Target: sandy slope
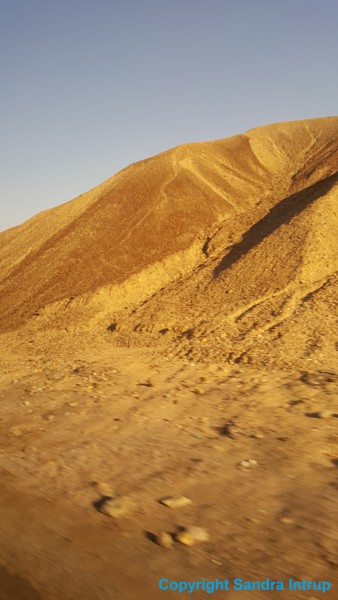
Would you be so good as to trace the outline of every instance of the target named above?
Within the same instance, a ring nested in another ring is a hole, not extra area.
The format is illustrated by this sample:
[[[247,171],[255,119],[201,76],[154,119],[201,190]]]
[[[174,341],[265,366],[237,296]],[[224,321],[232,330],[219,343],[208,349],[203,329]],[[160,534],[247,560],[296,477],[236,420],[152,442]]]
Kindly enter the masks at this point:
[[[161,261],[178,255],[175,276],[182,261],[183,276],[210,257],[210,241],[216,261],[214,266],[216,275],[233,264],[234,253],[238,257],[252,248],[262,249],[264,255],[257,257],[265,271],[265,279],[275,278],[279,289],[289,283],[302,259],[305,237],[312,234],[312,217],[308,207],[319,205],[331,243],[337,215],[333,199],[329,208],[317,201],[335,192],[335,177],[338,160],[338,117],[266,126],[232,138],[208,143],[184,145],[129,167],[95,190],[59,208],[47,211],[20,226],[0,235],[2,330],[10,330],[17,327],[52,302],[94,292],[103,286],[121,283],[155,265],[157,289],[167,283],[166,268],[161,269]],[[316,282],[332,271],[334,258],[330,252],[330,265],[325,265],[326,256],[320,257],[323,266],[317,267]],[[292,264],[287,275],[277,265],[291,260]],[[146,297],[153,291],[145,283],[139,295]],[[239,265],[240,279],[246,278],[248,267]],[[317,263],[318,257],[315,250],[308,258],[307,263]],[[251,300],[252,292],[241,288],[239,294]],[[258,294],[270,293],[263,279]],[[179,255],[190,251],[191,257],[186,263]],[[264,244],[265,238],[274,239],[276,244]],[[297,196],[298,190],[306,190],[305,195]],[[315,224],[316,234],[323,235]],[[290,222],[291,232],[284,226]],[[206,285],[211,277],[206,273]],[[272,264],[277,272],[271,274]],[[113,299],[110,308],[115,309]]]

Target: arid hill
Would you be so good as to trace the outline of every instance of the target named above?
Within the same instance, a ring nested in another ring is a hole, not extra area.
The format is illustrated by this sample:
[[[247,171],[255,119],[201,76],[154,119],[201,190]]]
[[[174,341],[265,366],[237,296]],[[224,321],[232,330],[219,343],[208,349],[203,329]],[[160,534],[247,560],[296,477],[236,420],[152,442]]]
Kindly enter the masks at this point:
[[[131,166],[87,194],[0,234],[0,433],[1,443],[0,460],[0,600],[100,600],[163,599],[160,578],[182,582],[228,580],[303,582],[291,593],[293,600],[318,597],[319,587],[306,587],[308,582],[329,582],[325,599],[336,600],[338,544],[334,523],[338,522],[337,487],[337,315],[338,117],[266,126],[229,139],[182,146]],[[190,547],[182,543],[182,528],[201,527],[205,540]],[[106,502],[124,506],[121,516],[105,511]],[[249,591],[250,599],[266,600],[266,589]],[[162,503],[169,495],[180,502],[172,509]],[[205,599],[206,591],[196,589],[195,600]],[[177,591],[167,591],[167,598],[177,598]],[[161,547],[164,533],[170,549]],[[228,598],[235,599],[230,585]]]
[[[30,322],[42,328],[57,326],[73,328],[87,322],[103,331],[110,326],[112,342],[122,345],[160,344],[181,355],[204,359],[213,358],[248,362],[274,360],[283,364],[292,361],[333,361],[334,299],[335,274],[337,270],[338,117],[271,125],[251,130],[244,134],[218,141],[183,145],[128,167],[95,189],[64,205],[37,215],[22,225],[0,234],[0,281],[1,331],[10,331]]]

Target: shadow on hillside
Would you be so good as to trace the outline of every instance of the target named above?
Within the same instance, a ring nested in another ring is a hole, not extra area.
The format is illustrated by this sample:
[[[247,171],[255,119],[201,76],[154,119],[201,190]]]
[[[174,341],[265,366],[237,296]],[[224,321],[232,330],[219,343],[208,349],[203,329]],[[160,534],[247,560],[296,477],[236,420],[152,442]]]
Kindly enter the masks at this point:
[[[289,223],[291,219],[300,213],[311,204],[332,189],[338,180],[338,173],[335,174],[313,185],[282,200],[274,207],[269,211],[270,212],[247,231],[242,240],[233,246],[229,253],[225,255],[219,264],[214,270],[213,274],[215,278],[246,254],[282,225]]]

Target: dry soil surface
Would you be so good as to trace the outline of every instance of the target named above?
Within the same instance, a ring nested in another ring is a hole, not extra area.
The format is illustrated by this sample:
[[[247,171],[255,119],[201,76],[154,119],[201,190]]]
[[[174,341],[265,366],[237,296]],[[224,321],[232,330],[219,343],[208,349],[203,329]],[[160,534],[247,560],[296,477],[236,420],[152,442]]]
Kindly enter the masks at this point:
[[[0,600],[92,600],[176,597],[178,592],[159,591],[158,580],[192,581],[241,578],[245,580],[326,580],[336,587],[324,596],[333,600],[337,591],[337,534],[338,504],[337,404],[338,378],[334,372],[299,372],[267,371],[214,363],[203,365],[177,359],[162,360],[150,349],[117,349],[105,347],[97,355],[93,348],[60,358],[36,357],[20,370],[12,361],[3,366],[1,393],[1,449]],[[155,536],[163,531],[174,534],[191,524],[206,528],[210,536],[209,541],[190,547],[175,542],[173,549],[165,549],[155,544]],[[104,515],[96,509],[104,496],[128,495],[135,505],[129,514],[118,520]],[[321,598],[311,591],[287,592],[231,591],[214,593],[216,597],[238,598]],[[193,504],[171,510],[158,502],[167,495],[189,497]],[[207,592],[199,591],[192,596],[203,599]]]

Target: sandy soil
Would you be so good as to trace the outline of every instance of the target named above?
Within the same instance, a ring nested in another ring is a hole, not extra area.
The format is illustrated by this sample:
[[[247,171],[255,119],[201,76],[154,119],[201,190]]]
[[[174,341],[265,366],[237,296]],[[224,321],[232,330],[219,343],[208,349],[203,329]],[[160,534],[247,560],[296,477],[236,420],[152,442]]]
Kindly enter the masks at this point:
[[[335,373],[266,371],[214,363],[203,365],[181,360],[162,360],[150,349],[100,348],[80,352],[75,356],[33,358],[28,367],[19,369],[15,363],[4,364],[1,391],[1,446],[0,464],[2,480],[0,537],[1,575],[1,600],[76,599],[92,600],[164,597],[157,583],[163,576],[171,580],[231,579],[258,580],[267,578],[285,581],[291,579],[326,580],[337,586],[337,434],[337,403],[338,377]],[[162,530],[174,533],[190,524],[206,527],[211,540],[189,548],[176,542],[173,549],[160,548],[153,540]],[[134,500],[134,511],[117,521],[98,512],[93,504],[103,496],[127,495]],[[166,495],[184,495],[192,500],[192,505],[171,510],[157,501]],[[270,592],[268,597],[303,598],[317,597],[315,592]],[[267,592],[228,591],[226,597],[267,598]],[[330,410],[331,416],[319,419],[317,412]],[[241,465],[242,460],[256,460],[249,468]],[[326,598],[336,598],[336,589],[326,593]],[[199,591],[192,596],[204,598],[206,592]],[[165,597],[175,597],[178,593],[166,591]],[[223,598],[225,591],[213,595]]]

